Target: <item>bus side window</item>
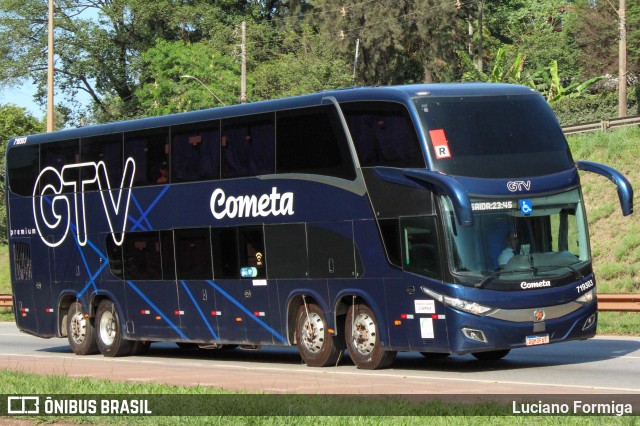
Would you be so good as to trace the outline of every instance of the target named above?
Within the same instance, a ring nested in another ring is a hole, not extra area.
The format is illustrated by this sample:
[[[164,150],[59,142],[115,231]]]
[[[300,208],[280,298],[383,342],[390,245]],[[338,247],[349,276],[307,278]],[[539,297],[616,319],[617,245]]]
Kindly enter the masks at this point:
[[[40,170],[39,163],[39,145],[29,145],[13,148],[8,151],[7,158],[9,185],[12,192],[24,196],[31,196],[34,192],[34,187]]]
[[[112,274],[118,278],[124,279],[123,256],[123,250],[121,246],[115,244],[111,234],[106,234],[106,241],[107,255],[109,264],[109,268]]]
[[[417,217],[413,218],[401,218],[403,269],[434,278],[441,279],[441,270],[436,227],[435,217]]]
[[[185,182],[216,179],[220,178],[220,136],[219,121],[178,127],[172,128],[173,139],[172,144],[171,171],[172,182]]]
[[[129,280],[158,280],[162,279],[162,263],[161,261],[159,232],[134,232],[132,233],[127,233],[123,245],[124,269],[124,279]]]
[[[52,144],[48,144],[43,146],[41,154],[41,170],[47,167],[51,167],[55,169],[60,173],[64,166],[76,164],[80,162],[79,140],[70,140]],[[69,183],[74,182],[79,183],[79,172],[76,168],[66,170],[62,177],[65,182]],[[41,189],[49,183],[56,188],[60,185],[59,179],[55,178],[50,173],[44,175],[40,181]],[[62,185],[62,192],[69,193],[73,191],[73,187],[69,185]]]
[[[235,178],[271,174],[275,173],[275,132],[273,118],[273,114],[265,114],[252,117],[249,121],[245,118],[224,120],[222,124],[221,149],[222,153],[222,178]]]
[[[168,167],[169,155],[169,137],[168,139],[169,128],[163,128],[140,132],[132,132],[125,134],[125,146],[124,151],[126,159],[130,157],[134,159],[136,168],[135,166],[134,186],[141,186],[168,183],[168,177],[166,180],[162,178],[162,167]]]
[[[356,174],[345,134],[334,105],[327,105],[318,107],[306,108],[280,112],[277,113],[277,173],[304,173],[331,176],[354,181]]]
[[[122,151],[122,133],[111,134],[111,135],[82,139],[81,142],[81,162],[104,162],[110,183],[111,187],[115,188],[121,183],[123,166]],[[95,173],[83,167],[82,172],[82,179],[91,179]],[[99,190],[98,182],[85,186],[85,190]],[[103,190],[108,189],[103,186]]]
[[[390,102],[354,102],[341,104],[344,113],[357,151],[361,167],[384,166],[406,168],[410,167],[423,168],[425,164],[415,128],[405,107],[401,104]]]
[[[379,222],[380,229],[383,241],[389,261],[394,265],[401,267],[401,257],[400,234],[400,227],[398,219],[381,219]]]
[[[240,275],[245,278],[266,278],[266,257],[264,247],[264,232],[261,226],[239,227],[239,233],[240,263],[241,271],[244,269],[245,273]],[[244,268],[256,268],[250,270]]]
[[[208,228],[200,228],[198,229],[183,229],[174,231],[177,274],[177,279],[212,279],[213,275],[211,257],[211,247],[210,236]]]
[[[230,228],[213,228],[211,231],[211,236],[213,252],[214,266],[214,275],[215,279],[232,279],[239,278],[238,243],[237,232],[237,228],[232,227]]]

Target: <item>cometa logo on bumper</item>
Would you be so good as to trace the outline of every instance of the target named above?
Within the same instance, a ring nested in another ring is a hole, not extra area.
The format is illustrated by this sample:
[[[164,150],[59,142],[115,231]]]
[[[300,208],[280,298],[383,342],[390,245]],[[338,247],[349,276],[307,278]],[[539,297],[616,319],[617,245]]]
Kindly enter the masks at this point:
[[[294,194],[291,192],[279,193],[276,187],[272,187],[271,193],[258,196],[255,195],[227,196],[223,190],[219,188],[213,191],[210,202],[211,212],[216,219],[221,219],[225,218],[262,217],[284,215],[293,215]]]
[[[521,285],[520,285],[522,289],[529,289],[542,288],[549,287],[551,286],[551,282],[546,280],[541,280],[543,281],[533,282],[521,282]]]

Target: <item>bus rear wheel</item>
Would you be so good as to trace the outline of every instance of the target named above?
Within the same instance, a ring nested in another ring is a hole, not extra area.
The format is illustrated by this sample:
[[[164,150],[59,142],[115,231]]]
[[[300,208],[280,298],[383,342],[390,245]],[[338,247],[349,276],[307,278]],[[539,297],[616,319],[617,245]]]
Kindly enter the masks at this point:
[[[86,355],[98,353],[98,350],[94,326],[89,318],[84,316],[82,309],[82,305],[78,302],[74,302],[70,306],[67,313],[66,330],[69,343],[74,354],[79,355]]]
[[[130,354],[133,348],[133,341],[126,340],[122,334],[120,324],[120,320],[114,304],[108,300],[103,300],[98,307],[96,315],[96,327],[98,348],[103,355],[108,357],[125,356]]]
[[[330,333],[322,310],[318,305],[310,303],[299,307],[296,317],[296,339],[298,350],[305,363],[309,366],[314,367],[324,367],[337,364],[344,350],[344,342],[340,339]]]
[[[346,345],[351,359],[359,369],[376,369],[385,368],[389,366],[394,362],[397,352],[383,350],[380,340],[379,331],[379,326],[372,310],[366,304],[355,304],[350,307],[346,317],[345,332]]]
[[[504,350],[500,350],[481,352],[472,353],[473,356],[479,360],[483,361],[487,361],[498,360],[504,358],[510,351],[510,349],[506,349]]]

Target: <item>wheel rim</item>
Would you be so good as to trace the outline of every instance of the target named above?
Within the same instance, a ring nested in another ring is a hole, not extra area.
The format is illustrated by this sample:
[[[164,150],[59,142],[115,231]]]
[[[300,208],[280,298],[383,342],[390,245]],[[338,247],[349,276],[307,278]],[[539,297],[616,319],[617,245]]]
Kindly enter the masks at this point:
[[[117,330],[116,318],[111,312],[107,311],[103,313],[103,314],[100,320],[100,329],[99,327],[100,338],[103,343],[108,346],[111,346],[116,338]]]
[[[369,355],[375,348],[377,339],[376,326],[372,317],[365,313],[359,313],[353,321],[352,338],[353,348],[363,355]]]
[[[304,347],[308,352],[317,353],[322,350],[324,343],[324,335],[325,327],[321,317],[316,313],[309,313],[305,321],[301,330],[301,340]]]
[[[87,318],[86,320],[81,312],[77,312],[70,318],[70,334],[73,341],[78,344],[82,344],[84,341],[86,336]]]

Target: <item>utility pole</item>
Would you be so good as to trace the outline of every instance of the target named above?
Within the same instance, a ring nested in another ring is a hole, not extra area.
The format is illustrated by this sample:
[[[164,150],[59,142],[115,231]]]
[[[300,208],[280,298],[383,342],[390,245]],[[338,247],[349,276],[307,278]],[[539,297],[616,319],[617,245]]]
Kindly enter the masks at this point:
[[[244,20],[241,25],[241,33],[242,31],[241,40],[241,88],[240,103],[246,103],[247,99],[246,90],[246,23]]]
[[[483,68],[483,17],[484,1],[482,0],[480,2],[478,16],[478,56],[476,66],[478,71],[482,72]]]
[[[48,68],[47,83],[48,87],[47,104],[47,132],[52,132],[55,130],[54,117],[54,0],[49,0],[48,5]]]
[[[627,47],[626,24],[626,0],[619,0],[619,9],[618,13],[619,17],[619,117],[624,117],[628,115],[627,108]]]
[[[358,61],[359,53],[359,46],[360,42],[359,37],[356,42],[355,56],[354,61],[353,75],[352,80],[352,84],[354,84],[355,86],[356,70]]]

